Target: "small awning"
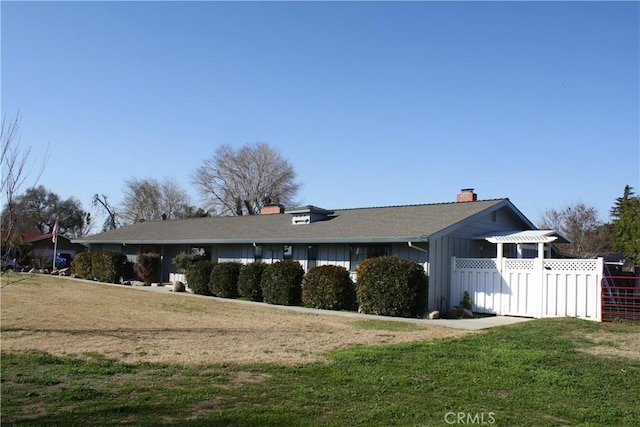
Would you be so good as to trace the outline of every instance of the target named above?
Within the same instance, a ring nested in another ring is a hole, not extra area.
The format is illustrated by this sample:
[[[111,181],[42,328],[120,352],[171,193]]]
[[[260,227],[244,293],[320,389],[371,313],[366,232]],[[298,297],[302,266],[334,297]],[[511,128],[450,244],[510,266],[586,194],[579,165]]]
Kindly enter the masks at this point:
[[[523,231],[511,231],[497,232],[486,235],[474,237],[477,240],[485,240],[491,243],[535,244],[540,243],[549,243],[553,242],[560,243],[569,243],[570,241],[556,230],[527,230]]]

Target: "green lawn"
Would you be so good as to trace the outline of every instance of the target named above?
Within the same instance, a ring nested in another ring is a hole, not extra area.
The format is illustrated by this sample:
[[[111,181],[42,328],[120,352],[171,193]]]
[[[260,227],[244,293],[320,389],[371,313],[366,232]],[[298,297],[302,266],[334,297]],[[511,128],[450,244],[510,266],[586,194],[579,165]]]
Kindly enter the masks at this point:
[[[164,424],[224,426],[354,426],[410,426],[476,424],[508,426],[607,425],[633,426],[640,420],[640,358],[617,356],[615,352],[621,345],[617,337],[635,340],[640,336],[640,324],[604,324],[572,319],[545,319],[507,326],[459,339],[371,348],[359,347],[332,353],[329,363],[292,367],[270,366],[180,366],[149,364],[130,365],[106,359],[97,354],[87,354],[83,359],[58,357],[40,353],[2,354],[2,424],[65,425]],[[594,336],[608,337],[602,345],[612,351],[606,356],[593,356],[582,350],[595,347]]]

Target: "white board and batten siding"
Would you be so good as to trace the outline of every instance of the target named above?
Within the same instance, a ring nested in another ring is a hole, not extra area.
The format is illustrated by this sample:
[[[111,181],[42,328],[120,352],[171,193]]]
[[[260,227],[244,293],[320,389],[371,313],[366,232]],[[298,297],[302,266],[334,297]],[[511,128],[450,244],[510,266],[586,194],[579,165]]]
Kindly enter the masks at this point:
[[[574,317],[597,321],[601,321],[601,283],[603,268],[603,258],[591,259],[523,259],[503,258],[499,259],[465,258],[452,257],[450,298],[453,305],[457,305],[465,291],[469,292],[472,302],[472,310],[481,313],[541,318],[546,317]]]

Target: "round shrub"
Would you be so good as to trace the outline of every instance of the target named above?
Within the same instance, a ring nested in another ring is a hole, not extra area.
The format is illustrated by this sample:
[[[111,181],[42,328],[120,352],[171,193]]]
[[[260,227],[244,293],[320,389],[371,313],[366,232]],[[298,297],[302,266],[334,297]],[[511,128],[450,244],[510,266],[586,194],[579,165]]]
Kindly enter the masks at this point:
[[[401,317],[418,317],[422,316],[425,306],[427,283],[427,277],[421,264],[393,256],[384,256],[375,258],[369,258],[360,263],[357,270],[357,299],[360,311],[371,314]]]
[[[212,269],[214,265],[212,261],[198,261],[191,266],[185,273],[188,285],[195,294],[212,296],[209,286],[209,282]]]
[[[102,282],[111,283],[120,283],[120,281],[123,276],[127,259],[126,255],[118,252],[98,252],[100,253],[92,253],[91,268],[94,279]]]
[[[159,277],[161,269],[162,259],[160,253],[151,252],[146,253],[139,253],[134,267],[136,272],[146,286],[150,286],[153,281],[159,281]]]
[[[264,302],[271,304],[286,305],[300,305],[302,292],[301,285],[304,275],[304,271],[301,265],[297,261],[289,260],[284,260],[266,266],[261,279],[261,284]]]
[[[302,300],[304,305],[310,307],[314,308],[336,310],[353,309],[355,304],[355,287],[348,270],[344,267],[333,265],[326,265],[313,268],[307,272],[302,283]]]
[[[212,295],[224,298],[237,298],[238,294],[238,290],[237,285],[241,264],[237,262],[226,262],[214,265],[212,269],[209,284]]]
[[[238,278],[238,292],[241,297],[247,298],[253,301],[263,301],[262,289],[260,284],[263,273],[267,264],[261,263],[252,263],[250,264],[245,264],[241,266]]]
[[[71,265],[71,269],[73,273],[78,277],[85,279],[92,280],[93,278],[91,267],[92,253],[88,252],[81,252],[76,254],[72,261]]]

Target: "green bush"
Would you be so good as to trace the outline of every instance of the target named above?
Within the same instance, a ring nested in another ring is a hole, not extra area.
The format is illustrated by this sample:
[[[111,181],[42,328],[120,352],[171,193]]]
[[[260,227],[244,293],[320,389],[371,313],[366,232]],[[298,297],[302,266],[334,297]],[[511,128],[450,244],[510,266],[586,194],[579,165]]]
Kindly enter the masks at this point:
[[[364,313],[399,317],[419,317],[424,314],[427,285],[427,278],[421,264],[392,256],[384,256],[375,258],[369,258],[360,263],[357,270],[357,299],[360,310]]]
[[[344,267],[333,265],[325,265],[313,268],[307,272],[302,283],[302,300],[304,305],[312,308],[336,310],[355,309],[355,287],[348,270]]]
[[[261,285],[264,302],[271,304],[286,305],[300,305],[302,292],[301,285],[304,275],[304,271],[300,263],[292,260],[284,260],[266,266],[261,279]]]
[[[111,283],[119,283],[124,274],[127,257],[126,255],[118,252],[101,252],[97,253],[92,253],[91,262],[91,271],[94,279],[102,282]]]
[[[225,298],[238,298],[238,278],[242,263],[236,262],[225,262],[214,265],[212,269],[209,284],[211,293],[215,296]]]
[[[253,301],[263,301],[262,290],[260,283],[263,273],[267,264],[261,263],[252,263],[250,264],[245,264],[241,266],[238,278],[238,292],[241,297],[247,298]]]
[[[93,279],[91,263],[92,257],[92,253],[88,252],[81,252],[76,254],[72,261],[71,265],[71,269],[72,273],[81,278],[91,280]]]
[[[214,263],[210,261],[205,260],[196,262],[187,270],[185,274],[188,286],[195,294],[212,296],[209,286],[209,281]]]
[[[460,306],[468,310],[472,310],[472,301],[470,297],[470,295],[468,291],[464,291],[462,300],[460,302]]]
[[[146,253],[139,253],[137,256],[136,262],[134,266],[135,271],[146,286],[150,286],[152,282],[159,281],[162,262],[161,254],[154,252],[148,252]]]
[[[178,255],[172,259],[172,263],[177,267],[179,273],[183,274],[196,262],[206,260],[206,257],[202,255],[183,252]]]

